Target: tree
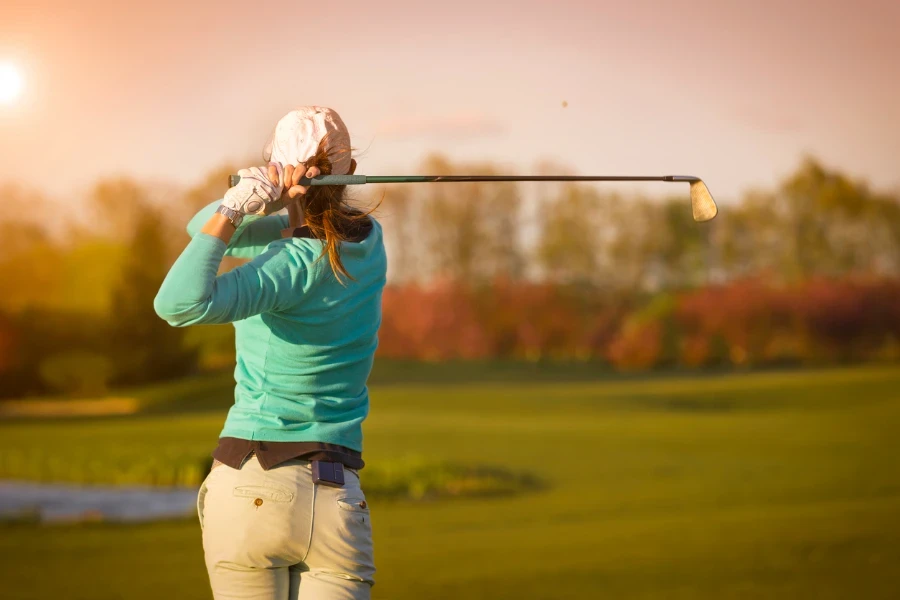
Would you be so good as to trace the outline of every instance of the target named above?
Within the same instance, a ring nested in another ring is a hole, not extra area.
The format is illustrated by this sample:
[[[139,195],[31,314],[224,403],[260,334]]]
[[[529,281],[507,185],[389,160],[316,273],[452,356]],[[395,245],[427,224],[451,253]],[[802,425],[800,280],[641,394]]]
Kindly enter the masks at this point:
[[[812,158],[807,158],[796,172],[782,182],[778,194],[784,205],[787,230],[786,240],[791,250],[790,275],[804,280],[816,274],[833,276],[882,270],[885,264],[881,256],[896,256],[900,249],[897,244],[896,229],[896,212],[889,201],[872,193],[865,183],[857,182],[834,170],[829,170]]]
[[[546,280],[557,283],[599,284],[602,278],[601,268],[602,250],[600,229],[602,220],[601,209],[601,198],[593,189],[575,185],[565,185],[556,197],[542,201],[539,217],[542,226],[536,252],[537,259]]]
[[[417,197],[421,205],[421,234],[427,241],[423,249],[423,262],[433,275],[476,284],[486,282],[498,276],[516,279],[523,277],[525,265],[519,233],[520,201],[516,186],[510,183],[455,183],[424,186]],[[489,164],[469,163],[452,163],[442,156],[433,156],[424,163],[423,170],[430,174],[447,175],[456,173],[482,175],[498,174],[496,168]]]
[[[422,276],[420,265],[422,247],[420,231],[420,206],[416,203],[412,187],[408,185],[390,185],[385,186],[381,204],[376,215],[384,226],[385,244],[388,257],[388,276],[391,282],[397,284],[409,283]]]
[[[900,204],[897,196],[874,193],[865,182],[856,181],[839,172],[826,168],[812,158],[806,160],[773,191],[753,191],[746,194],[740,204],[729,206],[714,223],[712,244],[720,257],[720,265],[731,279],[762,273],[786,282],[807,280],[816,276],[842,277],[853,274],[868,274],[894,276],[900,274]]]
[[[185,192],[179,205],[183,207],[187,213],[185,216],[190,217],[194,212],[216,200],[222,199],[228,188],[228,179],[231,174],[237,173],[238,168],[231,164],[224,164],[210,171],[201,182],[192,187]]]
[[[0,215],[0,226],[3,232],[3,242],[0,246],[0,279],[3,283],[3,292],[0,296],[0,309],[12,313],[31,307],[48,305],[58,299],[62,274],[60,261],[63,251],[58,242],[51,236],[45,221],[52,222],[50,204],[42,194],[18,185],[6,184],[0,186],[0,196],[6,206],[15,208]]]
[[[718,256],[720,267],[729,279],[741,278],[752,274],[765,273],[776,274],[785,272],[790,261],[790,249],[785,242],[787,231],[783,210],[779,209],[775,195],[768,191],[752,191],[747,193],[740,204],[728,208],[713,222],[712,243]]]
[[[616,194],[604,197],[603,219],[610,232],[609,241],[603,248],[605,272],[604,284],[617,290],[632,294],[648,289],[658,289],[667,283],[664,272],[663,245],[668,232],[659,204],[638,196],[628,198]]]
[[[143,204],[132,238],[129,242],[120,281],[113,291],[112,308],[110,316],[110,355],[114,363],[117,383],[137,383],[181,376],[193,370],[196,364],[196,352],[185,348],[184,341],[185,330],[171,327],[155,314],[153,300],[166,274],[168,263],[165,257],[165,229],[163,219],[158,210]],[[142,201],[140,196],[132,198],[135,202]]]
[[[119,177],[100,181],[92,189],[88,198],[89,210],[94,213],[91,225],[91,235],[126,241],[132,236],[143,217],[143,213],[150,204],[147,190],[132,179],[125,177]]]
[[[698,287],[707,281],[709,245],[708,240],[709,229],[693,221],[692,215],[682,197],[672,197],[663,203],[659,212],[662,219],[658,250],[661,267],[661,288],[670,289],[684,285]]]

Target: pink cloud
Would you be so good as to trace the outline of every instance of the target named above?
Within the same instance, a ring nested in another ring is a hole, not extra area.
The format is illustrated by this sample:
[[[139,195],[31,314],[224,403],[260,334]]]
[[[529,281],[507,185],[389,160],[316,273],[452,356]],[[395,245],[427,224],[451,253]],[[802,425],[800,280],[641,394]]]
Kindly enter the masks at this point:
[[[735,115],[741,122],[758,130],[781,134],[801,133],[808,128],[805,121],[796,110],[777,106],[758,104],[747,104],[735,110]]]
[[[377,133],[383,136],[399,138],[426,137],[433,136],[463,138],[500,136],[506,133],[507,129],[505,125],[497,119],[485,115],[460,113],[444,115],[421,115],[398,117],[382,121],[377,128]]]

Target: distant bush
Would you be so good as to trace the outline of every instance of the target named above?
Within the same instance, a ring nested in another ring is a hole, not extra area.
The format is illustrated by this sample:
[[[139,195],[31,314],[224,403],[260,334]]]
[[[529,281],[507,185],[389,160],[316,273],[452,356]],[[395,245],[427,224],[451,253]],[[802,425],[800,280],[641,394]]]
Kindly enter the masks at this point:
[[[662,334],[663,324],[659,322],[643,322],[631,320],[625,323],[619,333],[609,345],[607,355],[611,363],[622,370],[642,370],[654,367],[659,362],[662,348]]]
[[[721,285],[646,296],[612,294],[590,286],[496,280],[489,284],[461,285],[447,280],[428,285],[389,286],[385,289],[378,352],[380,357],[416,361],[483,360],[593,362],[631,371],[678,365],[692,368],[816,364],[900,360],[900,279],[850,278],[835,279],[816,278],[787,285],[760,278],[748,278]],[[233,328],[195,328],[183,337],[153,316],[136,317],[116,330],[101,318],[49,311],[29,311],[0,318],[0,397],[45,394],[52,391],[74,394],[100,394],[112,376],[115,383],[175,378],[198,367],[208,369],[233,366]],[[150,331],[137,325],[151,318],[158,321]]]
[[[61,482],[83,484],[147,485],[156,486],[198,486],[209,470],[213,459],[203,455],[142,454],[137,460],[127,452],[98,454],[89,447],[80,447],[73,453],[61,454],[57,448],[50,446],[38,451],[25,451],[10,449],[0,452],[0,479],[15,479],[46,482]]]
[[[61,354],[74,354],[84,356],[108,356],[105,323],[102,317],[97,316],[42,309],[31,309],[11,315],[0,315],[0,398],[42,394],[61,390],[51,383],[41,369],[46,360]],[[60,383],[60,375],[49,374],[50,378]]]
[[[716,343],[724,343],[730,363],[737,365],[792,363],[827,363],[890,358],[900,336],[900,281],[856,279],[833,280],[817,279],[792,285],[773,285],[757,279],[750,279],[723,286],[704,288],[680,296],[675,315],[676,325],[683,339],[681,361],[694,367],[708,365],[718,358],[712,350]]]
[[[541,488],[543,483],[531,474],[514,472],[504,468],[481,465],[469,465],[415,458],[403,460],[377,463],[366,467],[360,472],[361,483],[367,496],[375,498],[423,500],[445,497],[510,495]]]
[[[606,348],[626,310],[627,304],[584,287],[497,280],[492,285],[470,286],[444,281],[430,286],[408,285],[387,287],[383,300],[383,320],[379,335],[379,355],[390,358],[427,360],[474,359],[494,358],[528,360],[579,360],[602,359]]]
[[[428,361],[446,360],[455,358],[476,359],[491,356],[494,352],[490,338],[478,319],[473,295],[467,288],[447,282],[442,282],[428,287],[411,286],[386,288],[383,297],[383,319],[379,335],[381,355],[391,357],[404,358],[411,357]]]
[[[107,385],[113,373],[113,366],[108,357],[98,353],[86,351],[71,351],[52,355],[41,362],[39,369],[41,377],[45,384],[55,391],[73,395],[101,395],[107,391]]]
[[[838,280],[816,279],[790,285],[750,279],[670,294],[658,294],[641,303],[635,298],[618,299],[591,288],[544,284],[498,281],[490,286],[473,287],[445,282],[431,286],[392,286],[385,291],[379,354],[389,358],[432,360],[500,358],[527,360],[591,360],[607,362],[622,370],[640,370],[678,363],[692,368],[721,365],[746,366],[882,360],[896,360],[900,355],[900,280],[847,278]]]
[[[88,451],[75,456],[63,456],[51,447],[44,451],[26,452],[11,450],[0,452],[0,479],[15,479],[32,481],[100,484],[198,487],[209,472],[212,459],[207,456],[173,455],[144,455],[138,460],[130,460],[123,456],[101,455]],[[543,488],[543,483],[533,475],[487,465],[460,464],[417,457],[381,462],[366,467],[359,473],[367,497],[397,500],[426,500],[446,497],[510,495]]]

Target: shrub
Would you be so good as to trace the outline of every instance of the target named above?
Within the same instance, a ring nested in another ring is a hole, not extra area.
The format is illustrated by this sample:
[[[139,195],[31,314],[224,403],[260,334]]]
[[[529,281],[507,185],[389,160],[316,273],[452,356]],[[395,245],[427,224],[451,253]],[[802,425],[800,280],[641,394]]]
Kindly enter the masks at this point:
[[[59,392],[75,395],[101,395],[107,391],[107,385],[113,373],[112,362],[104,355],[88,351],[72,351],[53,355],[41,361],[39,369],[42,381],[50,388]]]

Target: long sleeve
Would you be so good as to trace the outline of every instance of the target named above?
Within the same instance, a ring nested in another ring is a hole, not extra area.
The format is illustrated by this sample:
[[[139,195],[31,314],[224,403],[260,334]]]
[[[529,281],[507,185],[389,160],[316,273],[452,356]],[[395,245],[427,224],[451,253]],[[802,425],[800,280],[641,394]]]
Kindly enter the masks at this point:
[[[233,236],[227,248],[225,255],[241,258],[251,259],[260,254],[266,247],[271,242],[281,238],[281,231],[289,226],[287,215],[272,215],[263,217],[247,216]],[[202,208],[190,221],[187,226],[187,231],[192,239],[199,233],[204,225],[215,213],[222,200],[217,200]]]
[[[154,307],[158,315],[173,326],[224,323],[242,320],[265,312],[282,310],[296,302],[309,283],[309,265],[298,254],[286,252],[278,245],[257,256],[250,262],[217,277],[218,268],[226,249],[226,244],[216,237],[200,232],[191,241],[169,271],[154,301]]]

